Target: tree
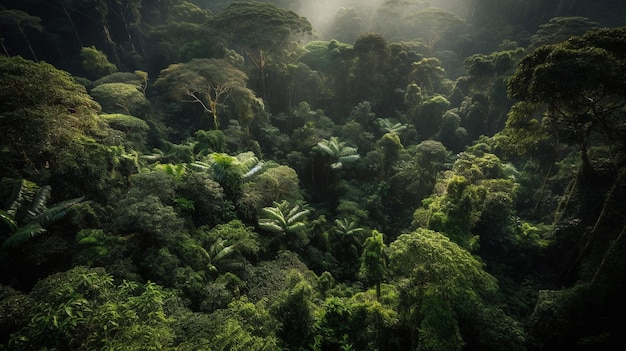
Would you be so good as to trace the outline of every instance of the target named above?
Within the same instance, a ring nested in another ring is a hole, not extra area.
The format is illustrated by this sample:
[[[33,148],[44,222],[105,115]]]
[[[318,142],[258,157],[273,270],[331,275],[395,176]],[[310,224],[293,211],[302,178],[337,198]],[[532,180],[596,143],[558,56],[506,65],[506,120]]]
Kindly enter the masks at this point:
[[[302,239],[299,234],[306,229],[306,217],[310,212],[309,210],[301,209],[299,205],[292,205],[285,200],[279,203],[274,201],[274,207],[266,207],[262,209],[259,221],[259,226],[268,231],[275,233],[277,237],[276,239],[280,244],[281,249],[285,249],[288,245],[298,247],[301,245]]]
[[[227,33],[231,42],[244,48],[245,54],[257,64],[263,65],[264,53],[279,55],[280,50],[289,46],[289,41],[293,35],[312,33],[312,26],[307,19],[296,14],[295,12],[283,9],[270,2],[235,2],[216,15],[211,24]]]
[[[270,206],[274,202],[286,200],[292,203],[301,199],[298,176],[294,169],[287,166],[282,165],[277,167],[266,166],[264,171],[254,177],[250,177],[242,186],[242,197],[238,203],[244,210],[249,211],[247,217],[252,218],[264,207]]]
[[[281,324],[279,335],[289,349],[296,349],[309,344],[312,340],[315,306],[312,302],[314,291],[312,284],[304,278],[302,274],[296,271],[290,271],[288,277],[289,285],[287,289],[281,292],[272,305],[272,314]]]
[[[406,17],[407,24],[410,37],[409,39],[420,38],[425,42],[430,54],[434,53],[436,50],[449,49],[460,40],[460,34],[466,26],[466,22],[452,12],[439,8],[430,7],[410,15]],[[447,39],[452,45],[449,44],[444,46],[441,42]]]
[[[416,116],[412,121],[422,140],[428,139],[429,138],[436,134],[440,127],[444,113],[448,110],[450,103],[446,98],[440,95],[436,95],[422,102]]]
[[[93,46],[89,47],[83,47],[81,50],[81,55],[83,68],[89,78],[94,79],[94,80],[111,74],[117,71],[116,64],[110,63],[105,53],[97,49]]]
[[[381,298],[381,286],[386,274],[386,264],[385,249],[386,247],[383,240],[383,234],[373,229],[371,236],[366,239],[363,245],[363,252],[361,258],[361,266],[360,270],[367,283],[375,285],[377,298]]]
[[[121,113],[134,116],[145,116],[149,103],[144,94],[138,89],[136,85],[125,83],[105,83],[94,87],[91,91],[92,97],[101,105],[103,112],[110,113]]]
[[[581,37],[575,37],[564,43],[540,47],[521,60],[517,70],[509,82],[508,89],[510,96],[520,101],[512,111],[507,122],[508,128],[523,130],[534,124],[540,124],[542,133],[556,136],[560,133],[566,133],[579,147],[583,175],[590,175],[594,169],[593,162],[590,158],[589,148],[601,141],[605,140],[602,144],[623,146],[625,131],[621,122],[623,114],[622,109],[626,104],[624,96],[626,85],[622,78],[625,72],[626,49],[623,42],[626,37],[626,28],[594,30]]]
[[[4,136],[0,142],[0,155],[4,161],[2,166],[10,173],[26,169],[26,173],[37,174],[47,168],[54,171],[61,166],[75,163],[74,159],[82,157],[86,152],[85,145],[100,133],[106,132],[96,114],[101,108],[87,93],[84,86],[77,84],[67,72],[61,71],[46,63],[37,63],[18,57],[10,57],[0,56],[0,81],[5,82],[5,87],[0,92],[0,98],[3,102],[0,108],[0,120]]]
[[[272,102],[268,98],[269,83],[267,79],[269,71],[276,74],[275,68],[279,71],[283,70],[289,59],[286,54],[291,51],[291,41],[295,35],[312,34],[312,27],[308,20],[292,11],[283,9],[270,2],[234,2],[214,17],[210,25],[222,31],[226,35],[227,46],[237,48],[246,59],[245,63],[255,68],[259,74],[254,74],[260,85],[256,90],[261,92],[261,96],[265,101]],[[276,64],[272,68],[271,64]]]
[[[431,230],[420,228],[413,232],[400,235],[389,247],[389,268],[399,282],[400,296],[400,309],[404,311],[401,318],[411,327],[412,349],[429,350],[461,350],[463,346],[473,348],[524,350],[524,335],[520,326],[493,303],[497,289],[496,279],[483,270],[482,263],[466,251],[441,234]]]
[[[76,267],[66,272],[55,274],[37,283],[29,295],[36,302],[33,311],[33,316],[28,325],[12,336],[10,343],[13,350],[21,350],[62,348],[68,350],[101,349],[116,349],[121,348],[129,350],[162,349],[170,346],[173,338],[173,332],[170,326],[172,320],[166,315],[165,306],[166,294],[160,286],[150,282],[140,285],[134,282],[124,281],[116,285],[112,277],[102,268],[92,268]]]
[[[318,143],[316,147],[331,158],[332,161],[334,161],[331,165],[331,169],[338,169],[342,168],[343,164],[353,162],[359,159],[360,157],[357,152],[356,148],[351,147],[347,146],[345,142],[341,142],[338,137],[332,137],[328,140],[324,140]]]
[[[352,104],[356,104],[365,101],[369,101],[374,109],[380,109],[384,107],[388,100],[385,99],[390,82],[390,63],[391,53],[388,41],[381,34],[367,33],[359,36],[356,40],[352,49],[352,53],[354,57],[353,63],[349,72],[348,81],[349,97]],[[386,114],[392,111],[385,111]]]
[[[252,152],[246,152],[233,156],[223,153],[213,153],[207,156],[207,162],[198,161],[192,164],[195,167],[210,172],[214,180],[218,182],[223,188],[228,199],[237,200],[241,194],[241,187],[244,180],[261,169],[263,165]]]
[[[173,64],[161,72],[154,86],[161,88],[173,102],[193,103],[199,105],[205,113],[209,113],[212,118],[213,128],[218,129],[220,125],[219,113],[225,103],[230,101],[235,112],[230,117],[237,117],[244,126],[248,126],[253,117],[253,108],[260,106],[253,91],[246,87],[247,75],[223,59],[194,59],[186,63]]]
[[[565,41],[574,36],[580,36],[593,29],[598,27],[598,23],[592,21],[588,18],[584,17],[555,17],[550,19],[547,23],[540,25],[538,30],[530,39],[529,50],[533,50],[543,45],[554,45]]]
[[[417,84],[421,93],[430,96],[434,95],[436,93],[443,93],[442,88],[445,75],[445,69],[443,68],[440,60],[433,57],[425,58],[411,64],[411,71],[409,74],[409,81],[413,84]]]
[[[394,132],[388,132],[383,135],[377,144],[383,151],[383,157],[381,169],[383,179],[387,179],[391,175],[393,166],[396,162],[398,160],[400,151],[403,147],[400,140],[399,136]]]

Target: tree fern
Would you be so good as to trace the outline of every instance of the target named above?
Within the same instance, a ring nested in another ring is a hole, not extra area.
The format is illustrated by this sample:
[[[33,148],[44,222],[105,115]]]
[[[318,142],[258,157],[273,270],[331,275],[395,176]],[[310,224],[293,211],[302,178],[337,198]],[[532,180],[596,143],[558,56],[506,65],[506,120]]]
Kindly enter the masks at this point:
[[[407,125],[397,122],[396,124],[392,119],[386,118],[378,118],[377,123],[381,132],[386,133],[394,133],[398,134],[406,129],[407,129]]]
[[[328,140],[324,140],[318,143],[316,147],[324,153],[328,155],[334,161],[336,161],[331,164],[331,168],[338,169],[342,167],[344,163],[354,162],[360,158],[357,152],[357,149],[353,147],[347,146],[345,142],[341,142],[337,137],[332,137]]]
[[[281,242],[281,246],[285,246],[286,242],[290,240],[295,235],[306,229],[306,216],[311,212],[308,210],[303,210],[297,205],[293,206],[286,200],[279,203],[274,201],[274,207],[267,207],[262,209],[261,216],[258,223],[261,228],[274,233],[277,234],[277,239]]]

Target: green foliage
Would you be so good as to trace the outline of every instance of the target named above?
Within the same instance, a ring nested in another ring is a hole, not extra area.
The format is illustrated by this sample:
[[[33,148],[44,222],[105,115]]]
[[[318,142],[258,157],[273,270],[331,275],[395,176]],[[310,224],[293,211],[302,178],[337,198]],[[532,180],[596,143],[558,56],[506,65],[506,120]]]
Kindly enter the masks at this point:
[[[274,240],[278,241],[281,249],[290,248],[298,248],[304,245],[308,240],[306,233],[302,233],[306,230],[306,216],[311,212],[306,209],[301,209],[299,205],[291,205],[288,201],[284,200],[279,203],[274,201],[274,207],[266,207],[262,209],[259,221],[259,226],[263,229],[275,234]]]
[[[39,187],[32,183],[25,180],[21,180],[15,183],[15,188],[12,198],[8,200],[10,204],[7,211],[0,210],[0,216],[5,224],[8,228],[9,233],[8,237],[4,238],[0,247],[3,251],[20,246],[29,239],[42,234],[46,233],[46,227],[61,220],[66,216],[73,206],[83,201],[84,197],[67,200],[48,207],[47,203],[51,196],[51,186],[47,185]]]
[[[563,42],[574,36],[580,36],[593,29],[598,27],[598,23],[592,21],[588,18],[584,17],[555,17],[550,19],[547,23],[540,25],[538,30],[531,38],[529,49],[533,50],[543,45],[551,45]]]
[[[129,145],[131,149],[143,151],[145,148],[148,133],[150,129],[149,125],[142,119],[132,116],[124,114],[102,114],[101,116],[108,124],[111,128],[120,131],[124,133],[125,139],[129,141]]]
[[[280,165],[275,167],[264,167],[266,170],[255,176],[243,184],[242,189],[243,194],[239,205],[249,213],[248,217],[252,218],[264,207],[271,206],[273,203],[285,200],[293,203],[302,199],[300,192],[298,175],[295,170],[287,166]]]
[[[375,230],[373,230],[371,236],[366,239],[363,245],[363,252],[361,258],[361,265],[360,272],[363,276],[365,281],[369,284],[375,285],[377,299],[381,296],[380,286],[384,279],[386,274],[386,260],[384,251],[386,247],[384,243],[382,233]]]
[[[420,0],[369,1],[350,8],[333,1],[284,0],[240,2],[228,0],[34,0],[2,2],[0,11],[0,119],[0,174],[11,178],[0,180],[0,349],[37,350],[433,350],[613,349],[623,344],[619,321],[623,314],[624,250],[624,52],[623,8],[618,1],[446,0],[433,4]],[[330,19],[322,29],[320,16]]]
[[[332,161],[334,161],[331,165],[332,169],[341,169],[344,163],[350,163],[355,161],[359,159],[360,155],[357,153],[357,149],[353,147],[347,146],[345,142],[341,142],[338,137],[332,137],[328,140],[324,140],[318,143],[316,147],[331,158]]]
[[[224,190],[220,184],[212,179],[210,175],[204,172],[192,172],[187,172],[177,192],[185,199],[193,205],[191,216],[195,224],[199,226],[204,225],[213,225],[226,222],[234,217],[233,208],[232,204],[227,199]]]
[[[274,317],[271,315],[267,300],[264,300],[254,303],[244,297],[231,302],[228,307],[212,314],[215,325],[209,329],[204,329],[210,332],[206,341],[208,347],[212,350],[257,350],[276,351],[281,350],[281,343],[277,336],[278,328],[278,324]]]
[[[252,152],[246,152],[233,156],[223,153],[214,152],[207,156],[207,162],[198,161],[193,164],[194,167],[204,171],[209,171],[213,179],[219,183],[223,188],[228,198],[234,200],[241,196],[241,186],[247,174],[257,166],[261,167],[259,160]]]
[[[243,112],[239,110],[247,105],[248,109],[259,105],[254,92],[246,87],[247,78],[246,74],[223,59],[194,59],[186,63],[171,64],[168,68],[162,70],[155,84],[155,88],[160,90],[163,97],[177,104],[189,103],[199,106],[201,111],[210,115],[210,121],[214,129],[218,129],[221,123],[219,115],[225,103],[229,103],[233,111]],[[232,113],[230,117],[242,117],[247,118],[245,113]],[[242,125],[248,125],[247,120],[239,119]]]
[[[257,51],[278,52],[280,48],[287,47],[291,35],[311,33],[312,29],[311,25],[305,17],[298,16],[295,12],[282,9],[269,2],[236,2],[231,4],[214,18],[212,25],[223,30],[228,33],[231,42],[239,44],[252,50],[255,55]],[[259,27],[265,30],[259,31]]]
[[[97,49],[93,46],[89,47],[82,47],[80,55],[83,60],[82,62],[83,68],[88,77],[94,80],[111,74],[117,71],[116,64],[110,63],[105,53]]]
[[[85,153],[83,147],[85,143],[98,133],[99,123],[96,114],[100,109],[99,105],[91,99],[82,85],[76,84],[67,72],[61,71],[46,63],[35,63],[22,58],[0,56],[0,81],[10,82],[10,86],[0,92],[0,100],[4,101],[0,109],[2,127],[4,136],[0,142],[0,154],[4,160],[3,167],[7,167],[7,174],[16,174],[15,170],[26,169],[25,173],[36,174],[44,170],[46,166],[53,172],[66,163],[71,163],[72,159]]]
[[[345,60],[350,57],[352,46],[348,44],[334,40],[330,41],[312,41],[306,44],[304,48],[306,51],[299,60],[304,63],[312,69],[325,73],[330,74],[337,72]]]
[[[466,251],[441,234],[430,230],[420,228],[412,233],[399,236],[397,240],[390,244],[389,268],[401,282],[401,299],[406,311],[402,318],[413,328],[419,328],[417,343],[420,348],[436,350],[444,349],[459,350],[464,343],[471,343],[473,347],[485,347],[523,349],[524,336],[520,327],[500,309],[492,304],[497,288],[495,278],[484,271],[482,263]],[[476,324],[489,327],[472,328]],[[489,328],[496,328],[493,333],[489,333]],[[464,334],[468,327],[470,332]]]
[[[33,309],[35,305],[35,301],[27,295],[20,292],[8,286],[0,285],[0,347],[4,347],[2,345],[12,334],[17,332],[28,324],[33,315]]]
[[[309,282],[303,278],[301,274],[295,271],[290,271],[288,278],[290,284],[289,288],[281,294],[272,305],[271,312],[281,324],[279,335],[281,339],[289,349],[294,349],[307,346],[312,340],[315,308],[311,301],[313,293],[313,288]]]
[[[117,232],[121,234],[139,233],[144,245],[169,245],[178,240],[182,230],[184,222],[176,213],[173,207],[165,204],[155,195],[146,195],[142,198],[135,198],[130,196],[120,201],[119,205],[114,212],[116,215],[111,224],[112,228]]]
[[[515,123],[522,132],[529,127],[539,129],[541,135],[557,135],[562,132],[580,148],[583,174],[590,175],[594,168],[588,150],[591,146],[600,144],[621,145],[623,138],[616,138],[615,129],[619,130],[621,111],[625,103],[622,93],[626,88],[622,79],[624,58],[623,39],[626,35],[624,28],[594,30],[580,37],[575,37],[566,42],[559,44],[543,46],[533,51],[523,59],[514,75],[508,83],[508,91],[512,97],[522,101],[520,108],[513,109],[509,118],[522,123]],[[609,138],[595,139],[595,135],[605,135]]]
[[[450,102],[444,97],[440,95],[431,97],[422,102],[416,116],[412,121],[421,139],[427,139],[436,134],[440,128],[443,116],[450,106]]]
[[[196,140],[196,144],[194,146],[194,152],[200,156],[205,156],[211,153],[216,152],[220,153],[226,151],[225,139],[226,137],[223,131],[219,130],[198,130],[194,135],[194,139]]]
[[[34,307],[32,318],[27,326],[11,337],[10,346],[15,350],[25,350],[45,348],[62,348],[68,350],[101,349],[113,349],[122,348],[130,350],[163,349],[171,345],[172,338],[171,323],[164,310],[166,294],[160,287],[152,283],[143,285],[125,281],[115,286],[113,278],[102,269],[90,269],[77,267],[69,271],[51,276],[37,284],[29,295],[37,302]]]
[[[103,112],[114,114],[123,114],[137,116],[145,116],[149,103],[144,94],[140,91],[136,85],[127,83],[103,83],[93,88],[90,93],[93,98],[101,105]]]

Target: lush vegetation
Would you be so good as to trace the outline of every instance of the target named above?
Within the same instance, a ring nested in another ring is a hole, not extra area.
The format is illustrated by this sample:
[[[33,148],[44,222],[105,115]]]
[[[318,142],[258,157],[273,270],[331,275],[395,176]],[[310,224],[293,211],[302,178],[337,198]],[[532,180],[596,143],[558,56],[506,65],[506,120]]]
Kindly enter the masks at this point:
[[[6,0],[0,6],[0,350],[615,350],[626,342],[623,330],[626,256],[626,26],[622,1],[571,0],[289,1]]]

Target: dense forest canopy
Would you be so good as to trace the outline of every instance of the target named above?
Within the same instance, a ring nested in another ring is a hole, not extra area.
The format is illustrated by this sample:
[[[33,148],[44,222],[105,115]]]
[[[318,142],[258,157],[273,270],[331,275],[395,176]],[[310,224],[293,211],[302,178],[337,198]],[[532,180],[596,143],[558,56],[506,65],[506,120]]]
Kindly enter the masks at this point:
[[[621,0],[286,0],[264,1],[198,0],[3,0],[0,9],[0,350],[617,350],[624,342],[626,226],[626,7]]]

